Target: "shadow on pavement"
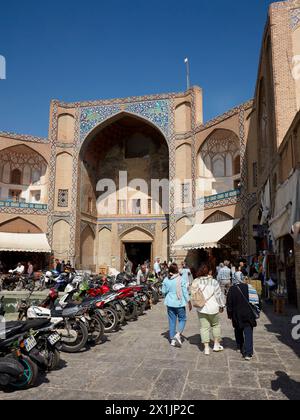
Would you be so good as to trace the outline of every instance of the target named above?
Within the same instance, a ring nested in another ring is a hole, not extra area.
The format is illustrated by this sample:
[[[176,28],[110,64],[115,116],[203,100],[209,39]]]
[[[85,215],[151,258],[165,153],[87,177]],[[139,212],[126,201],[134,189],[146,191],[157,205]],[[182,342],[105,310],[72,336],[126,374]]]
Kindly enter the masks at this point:
[[[294,351],[297,356],[300,357],[300,340],[294,340],[292,336],[292,331],[294,327],[292,323],[292,319],[294,316],[299,314],[296,309],[288,309],[287,315],[278,315],[273,312],[273,307],[266,305],[264,307],[264,312],[266,316],[269,320],[271,324],[265,324],[265,327],[268,332],[275,335],[279,342],[287,346]]]
[[[271,382],[271,386],[272,390],[276,392],[281,391],[281,393],[285,395],[289,400],[300,400],[300,383],[290,378],[288,374],[284,372],[279,371],[275,373],[277,375],[277,379]]]

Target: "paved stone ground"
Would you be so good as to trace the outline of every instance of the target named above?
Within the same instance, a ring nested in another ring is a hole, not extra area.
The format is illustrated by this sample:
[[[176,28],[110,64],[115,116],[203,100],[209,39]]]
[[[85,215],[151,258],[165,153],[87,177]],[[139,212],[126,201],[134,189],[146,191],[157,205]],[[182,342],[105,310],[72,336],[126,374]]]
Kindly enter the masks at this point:
[[[60,370],[47,374],[36,388],[26,391],[21,391],[8,394],[0,391],[0,399],[90,399],[111,400],[150,399],[167,400],[171,399],[182,400],[194,400],[267,399],[271,400],[286,399],[300,400],[300,342],[293,341],[291,337],[291,315],[284,317],[274,316],[271,312],[271,308],[267,307],[267,314],[263,315],[255,332],[255,341],[256,353],[252,362],[246,362],[236,352],[231,325],[226,319],[226,314],[222,316],[225,352],[221,354],[213,354],[209,357],[203,355],[199,348],[200,340],[198,330],[198,321],[195,313],[191,313],[185,335],[187,339],[182,349],[171,348],[166,338],[168,328],[163,304],[161,303],[136,322],[128,324],[122,331],[109,335],[106,342],[96,347],[75,355],[62,354],[63,362]]]

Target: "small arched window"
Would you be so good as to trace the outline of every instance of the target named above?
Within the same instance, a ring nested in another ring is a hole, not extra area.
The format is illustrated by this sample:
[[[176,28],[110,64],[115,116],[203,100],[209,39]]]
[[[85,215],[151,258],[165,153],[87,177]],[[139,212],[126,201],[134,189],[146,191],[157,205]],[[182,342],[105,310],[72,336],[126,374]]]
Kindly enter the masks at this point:
[[[237,155],[234,159],[234,175],[237,175],[241,173],[241,168],[240,155]]]
[[[40,184],[41,174],[41,170],[39,169],[34,169],[32,173],[32,183],[35,184]]]
[[[21,171],[18,169],[14,169],[11,173],[11,184],[17,185],[21,185],[21,181],[22,175]]]

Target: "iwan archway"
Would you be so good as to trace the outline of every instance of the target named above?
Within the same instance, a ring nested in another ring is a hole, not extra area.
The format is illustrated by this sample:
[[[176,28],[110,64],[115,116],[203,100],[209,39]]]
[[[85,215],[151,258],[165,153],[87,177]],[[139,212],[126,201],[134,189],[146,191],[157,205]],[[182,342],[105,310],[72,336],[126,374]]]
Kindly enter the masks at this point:
[[[121,112],[96,127],[87,137],[81,146],[80,155],[80,213],[81,223],[88,223],[94,225],[96,233],[93,244],[90,243],[92,258],[89,258],[89,267],[84,266],[83,269],[93,269],[105,264],[122,270],[126,251],[122,238],[125,231],[131,231],[131,237],[130,244],[147,243],[140,240],[140,231],[146,231],[153,235],[148,242],[151,246],[150,257],[157,256],[166,256],[167,251],[162,248],[164,231],[168,222],[168,215],[169,191],[168,187],[169,173],[169,150],[167,141],[162,131],[148,120],[136,115],[125,112]],[[102,231],[105,226],[107,246],[111,251],[111,255],[102,252],[104,248]],[[82,233],[80,242],[82,247],[85,238]],[[128,251],[131,246],[127,245]]]

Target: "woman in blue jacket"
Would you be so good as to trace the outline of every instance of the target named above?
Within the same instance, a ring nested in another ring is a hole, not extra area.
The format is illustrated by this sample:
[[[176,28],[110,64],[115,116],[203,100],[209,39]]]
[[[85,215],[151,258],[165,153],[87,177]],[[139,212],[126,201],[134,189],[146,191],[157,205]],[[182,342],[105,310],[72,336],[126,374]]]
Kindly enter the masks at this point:
[[[171,346],[176,347],[176,345],[182,346],[182,341],[181,336],[185,328],[186,322],[186,306],[189,305],[189,309],[192,310],[192,304],[191,304],[186,281],[179,273],[177,264],[172,264],[169,269],[169,277],[165,278],[162,289],[163,294],[165,297],[165,304],[167,308],[169,322],[170,338]],[[178,331],[176,333],[177,321],[178,320]]]

